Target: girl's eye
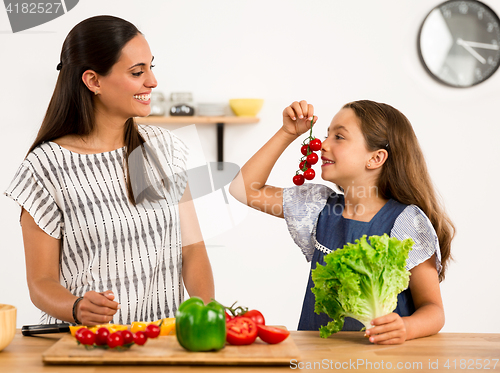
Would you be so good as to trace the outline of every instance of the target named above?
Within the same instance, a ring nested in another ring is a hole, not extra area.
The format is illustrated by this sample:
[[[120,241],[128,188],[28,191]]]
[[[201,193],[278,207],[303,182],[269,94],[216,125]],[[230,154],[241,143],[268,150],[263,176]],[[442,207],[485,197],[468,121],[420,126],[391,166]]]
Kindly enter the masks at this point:
[[[338,140],[345,139],[340,135],[335,135],[335,138]]]
[[[155,67],[155,65],[151,65],[150,68],[151,69]]]

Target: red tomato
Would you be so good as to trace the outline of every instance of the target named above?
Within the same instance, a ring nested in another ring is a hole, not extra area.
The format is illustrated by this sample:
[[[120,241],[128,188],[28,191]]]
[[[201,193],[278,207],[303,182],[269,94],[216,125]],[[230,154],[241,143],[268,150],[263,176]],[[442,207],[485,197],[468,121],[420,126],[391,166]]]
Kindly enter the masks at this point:
[[[314,151],[319,151],[321,149],[322,143],[322,141],[316,138],[312,140],[311,141],[309,144],[311,150]]]
[[[309,169],[305,171],[303,176],[306,180],[310,180],[314,179],[315,175],[315,171],[313,169]]]
[[[256,340],[258,333],[257,326],[254,321],[246,317],[237,317],[229,321],[226,326],[227,328],[227,333],[226,338],[227,342],[233,345],[247,345],[251,344]]]
[[[231,315],[226,311],[225,310],[226,322],[227,322],[231,320],[232,318],[233,320],[233,316]]]
[[[141,346],[145,344],[147,340],[147,337],[143,331],[139,331],[135,333],[133,337],[134,343]]]
[[[308,153],[308,145],[303,145],[301,148],[301,152],[303,155],[307,155]]]
[[[76,339],[82,344],[87,345],[92,345],[95,343],[96,337],[95,333],[94,333],[88,329],[84,328],[80,328],[75,334]]]
[[[241,316],[246,317],[247,317],[251,319],[258,325],[265,325],[265,319],[261,312],[257,310],[250,310]]]
[[[299,165],[299,169],[302,171],[306,171],[304,169],[305,166],[306,169],[310,168],[310,164],[305,161],[301,161]]]
[[[314,164],[318,163],[318,155],[316,153],[312,153],[307,156],[307,163],[310,164]]]
[[[300,174],[298,174],[293,177],[293,183],[298,186],[304,184],[304,176]]]
[[[123,346],[123,338],[121,335],[121,333],[115,332],[109,335],[107,339],[107,344],[110,348],[114,348],[119,346]]]
[[[96,338],[95,343],[100,346],[108,344],[107,343],[107,339],[110,334],[110,331],[106,328],[102,327],[98,329],[96,333]]]
[[[258,331],[258,336],[265,342],[271,344],[276,344],[281,342],[289,336],[290,332],[286,330],[280,328],[262,325],[257,325]]]
[[[80,336],[84,331],[85,329],[88,330],[86,327],[82,327],[75,332],[75,337],[78,341],[80,337]]]
[[[145,335],[149,338],[155,338],[159,336],[160,332],[160,327],[157,325],[153,324],[149,324],[144,331]]]
[[[318,155],[316,153],[312,153],[307,156],[307,163],[311,165],[313,165],[317,163],[318,161]]]
[[[131,343],[133,343],[134,339],[133,333],[131,331],[127,330],[124,330],[120,332],[123,339],[123,345],[127,345]]]

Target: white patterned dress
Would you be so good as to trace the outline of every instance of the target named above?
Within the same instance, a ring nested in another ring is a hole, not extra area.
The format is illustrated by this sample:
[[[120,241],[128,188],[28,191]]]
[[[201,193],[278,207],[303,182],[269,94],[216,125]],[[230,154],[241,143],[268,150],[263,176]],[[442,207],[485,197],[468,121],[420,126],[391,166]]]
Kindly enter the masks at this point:
[[[43,231],[61,242],[60,268],[60,284],[77,296],[82,296],[88,291],[112,290],[121,306],[111,322],[127,325],[133,321],[152,321],[167,317],[174,317],[178,306],[183,301],[182,264],[182,248],[179,219],[178,202],[184,192],[187,183],[186,170],[187,149],[181,140],[165,129],[152,126],[139,126],[139,131],[145,140],[155,151],[162,167],[170,182],[170,187],[161,194],[165,197],[153,202],[145,201],[134,206],[128,200],[124,170],[125,148],[98,154],[81,154],[73,152],[53,142],[45,142],[33,150],[22,163],[5,194],[25,209]],[[60,321],[42,311],[40,323],[55,323]],[[144,161],[148,173],[152,173],[151,158],[145,153]]]

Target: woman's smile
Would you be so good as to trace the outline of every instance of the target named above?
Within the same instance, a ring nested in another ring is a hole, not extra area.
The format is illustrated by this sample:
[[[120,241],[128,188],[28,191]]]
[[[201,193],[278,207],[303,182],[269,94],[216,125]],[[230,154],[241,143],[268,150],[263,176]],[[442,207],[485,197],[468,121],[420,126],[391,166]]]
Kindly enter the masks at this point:
[[[147,93],[141,93],[133,96],[134,98],[142,104],[149,105],[151,101],[151,92]]]

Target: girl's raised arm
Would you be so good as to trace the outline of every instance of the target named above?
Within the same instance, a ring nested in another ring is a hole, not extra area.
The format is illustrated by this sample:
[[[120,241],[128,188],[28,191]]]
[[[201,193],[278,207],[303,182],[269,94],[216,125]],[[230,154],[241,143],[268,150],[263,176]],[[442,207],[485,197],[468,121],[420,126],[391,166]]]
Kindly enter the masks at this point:
[[[305,101],[295,102],[284,109],[283,114],[283,125],[273,137],[243,166],[239,173],[230,185],[229,192],[239,201],[253,208],[275,216],[283,218],[283,205],[282,188],[266,185],[266,182],[276,162],[285,149],[299,136],[309,130],[313,120],[313,126],[317,119],[314,115],[314,107]]]

